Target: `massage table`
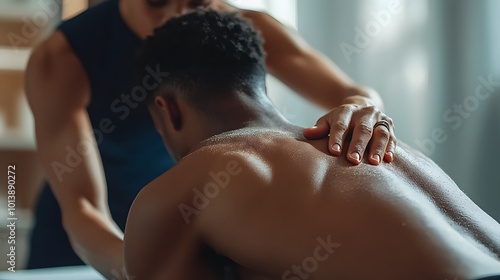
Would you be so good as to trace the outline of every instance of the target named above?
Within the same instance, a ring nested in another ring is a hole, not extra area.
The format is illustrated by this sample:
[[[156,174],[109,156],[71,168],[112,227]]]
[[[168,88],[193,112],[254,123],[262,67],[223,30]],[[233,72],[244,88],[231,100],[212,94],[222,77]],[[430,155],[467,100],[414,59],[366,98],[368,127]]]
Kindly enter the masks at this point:
[[[88,266],[75,266],[73,267],[65,267],[42,269],[27,270],[21,271],[12,272],[8,271],[4,271],[0,272],[0,280],[69,280],[67,279],[76,280],[105,280],[97,271],[92,268]]]

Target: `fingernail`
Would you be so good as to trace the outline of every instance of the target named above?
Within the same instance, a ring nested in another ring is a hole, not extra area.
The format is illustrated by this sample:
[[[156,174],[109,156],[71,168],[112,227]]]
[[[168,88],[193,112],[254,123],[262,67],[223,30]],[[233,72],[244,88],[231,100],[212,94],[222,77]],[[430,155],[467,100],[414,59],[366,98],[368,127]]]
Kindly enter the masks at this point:
[[[394,154],[391,152],[388,152],[387,154],[392,161],[394,157]]]
[[[341,152],[340,151],[341,148],[339,144],[334,144],[332,147],[333,151],[337,152]]]
[[[381,160],[381,157],[377,154],[375,155],[373,155],[372,158],[377,164],[379,164]]]
[[[353,153],[351,153],[351,158],[352,158],[359,162],[360,161],[360,157],[359,153],[355,152]]]

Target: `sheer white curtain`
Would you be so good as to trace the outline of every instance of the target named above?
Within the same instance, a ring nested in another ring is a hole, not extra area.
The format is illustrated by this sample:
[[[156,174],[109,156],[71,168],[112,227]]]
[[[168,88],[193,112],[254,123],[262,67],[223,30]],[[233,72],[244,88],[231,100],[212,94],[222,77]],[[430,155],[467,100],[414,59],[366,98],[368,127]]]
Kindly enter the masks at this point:
[[[443,145],[436,159],[445,165],[452,177],[463,184],[463,189],[477,202],[498,220],[500,220],[500,204],[498,203],[500,195],[500,174],[499,170],[500,146],[500,58],[499,54],[500,46],[500,39],[498,35],[498,28],[500,20],[496,11],[500,10],[500,1],[492,0],[475,1],[459,0],[447,0],[441,9],[446,24],[443,36],[446,47],[445,58],[446,62],[444,78],[447,82],[443,88],[447,98],[441,107],[441,111],[452,109],[454,111],[460,106],[463,112],[454,114],[457,121],[454,127],[447,130],[450,139]],[[493,79],[493,85],[485,81]],[[478,99],[478,93],[486,97]],[[446,121],[444,126],[451,126]],[[440,118],[441,126],[444,119]]]

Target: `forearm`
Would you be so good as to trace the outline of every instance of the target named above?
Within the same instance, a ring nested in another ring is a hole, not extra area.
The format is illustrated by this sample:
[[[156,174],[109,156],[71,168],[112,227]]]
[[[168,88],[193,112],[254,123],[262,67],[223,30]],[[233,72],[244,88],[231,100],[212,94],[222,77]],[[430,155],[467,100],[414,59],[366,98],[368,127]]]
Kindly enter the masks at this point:
[[[63,215],[63,225],[68,235],[73,248],[79,257],[87,264],[92,266],[108,279],[127,279],[124,272],[123,243],[123,233],[117,226],[109,215],[94,208],[88,201],[82,200],[75,203],[74,209],[62,209]]]
[[[82,130],[82,126],[76,122],[66,126],[62,124],[60,129],[49,131],[37,126],[38,152],[52,189],[60,206],[62,215],[62,222],[75,251],[85,263],[90,264],[109,279],[117,277],[112,275],[113,271],[121,272],[123,267],[123,253],[122,244],[123,234],[114,222],[111,217],[107,203],[107,194],[106,185],[96,145],[88,145],[87,155],[81,157],[81,162],[77,165],[72,165],[71,172],[63,173],[58,172],[59,169],[55,169],[53,163],[67,163],[68,153],[67,149],[63,149],[59,147],[76,147],[82,140],[78,131]]]
[[[381,96],[373,89],[356,83],[335,64],[328,57],[313,50],[304,55],[306,62],[303,63],[315,69],[308,71],[311,76],[309,80],[322,87],[316,90],[313,86],[308,86],[309,91],[302,94],[312,96],[312,100],[318,100],[320,105],[327,109],[330,109],[345,104],[355,104],[363,106],[375,106],[383,111],[384,105]]]
[[[290,59],[290,65],[269,61],[273,65],[268,67],[272,74],[288,85],[289,87],[318,105],[328,110],[344,104],[357,104],[363,106],[375,106],[383,111],[383,103],[379,94],[373,89],[359,85],[353,81],[332,62],[324,56],[318,53],[312,52]]]
[[[105,185],[95,183],[86,172],[82,172],[81,168],[76,168],[71,176],[66,177],[62,184],[50,177],[52,190],[55,194],[61,208],[63,226],[68,235],[73,248],[79,257],[87,264],[92,266],[96,269],[108,279],[115,279],[118,277],[111,274],[115,271],[120,275],[123,267],[123,234],[111,217],[109,209],[106,200],[106,194]],[[87,187],[83,186],[86,182]]]
[[[322,87],[317,89],[313,86],[308,86],[304,88],[310,92],[302,92],[306,96],[312,96],[312,99],[319,101],[319,105],[323,106],[324,108],[329,109],[345,104],[355,104],[363,106],[375,106],[383,111],[384,104],[381,97],[378,92],[371,88],[357,84],[333,62],[326,56],[311,49],[308,53],[304,54],[304,59],[307,61],[302,63],[310,67],[308,80]]]

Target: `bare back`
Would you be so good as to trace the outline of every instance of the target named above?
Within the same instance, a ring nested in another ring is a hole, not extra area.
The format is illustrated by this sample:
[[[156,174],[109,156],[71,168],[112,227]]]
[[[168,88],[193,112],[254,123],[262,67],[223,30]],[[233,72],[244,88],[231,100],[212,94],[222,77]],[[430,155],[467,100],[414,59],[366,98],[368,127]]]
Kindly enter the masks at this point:
[[[344,156],[334,157],[327,154],[327,140],[303,141],[288,135],[267,131],[241,131],[217,136],[204,142],[203,146],[180,162],[172,175],[189,174],[188,187],[182,190],[176,189],[177,207],[171,209],[187,223],[182,225],[197,233],[191,242],[204,244],[239,264],[244,279],[378,279],[472,279],[482,276],[500,273],[500,225],[465,196],[448,176],[429,159],[405,146],[397,150],[395,163],[378,166],[363,163],[357,166],[348,163]],[[164,187],[165,197],[175,192]]]

